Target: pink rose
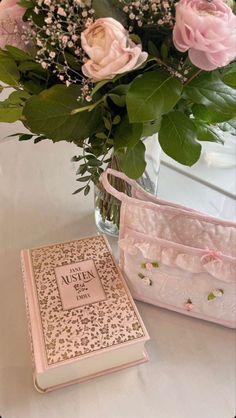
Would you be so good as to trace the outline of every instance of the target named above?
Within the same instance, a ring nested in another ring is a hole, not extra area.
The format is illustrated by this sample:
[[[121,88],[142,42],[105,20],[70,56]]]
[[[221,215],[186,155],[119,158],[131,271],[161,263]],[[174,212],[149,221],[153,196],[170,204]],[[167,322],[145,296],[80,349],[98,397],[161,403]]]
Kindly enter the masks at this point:
[[[192,299],[188,299],[184,305],[184,307],[187,311],[191,311],[193,308],[193,304],[191,300]]]
[[[25,12],[25,9],[17,4],[19,0],[2,0],[0,3],[0,48],[5,48],[6,45],[12,45],[25,50],[26,46],[22,39],[23,27],[22,29],[23,23],[22,18]]]
[[[149,262],[147,262],[145,266],[148,271],[154,270],[153,269],[153,264]]]
[[[204,0],[180,0],[176,6],[176,23],[173,32],[173,39],[175,47],[182,52],[188,51],[189,58],[193,64],[203,70],[210,71],[228,64],[236,57],[236,18],[231,9],[221,0],[214,0],[210,1]]]
[[[187,311],[191,311],[193,308],[193,304],[191,303],[186,303],[185,305],[184,303],[184,307]]]
[[[148,54],[142,51],[141,45],[137,45],[130,39],[126,30],[119,22],[112,18],[99,18],[85,30],[81,35],[81,41],[82,47],[89,57],[90,59],[83,65],[82,70],[84,75],[96,82],[101,80],[114,78],[117,74],[121,74],[134,69],[141,65],[147,58]]]

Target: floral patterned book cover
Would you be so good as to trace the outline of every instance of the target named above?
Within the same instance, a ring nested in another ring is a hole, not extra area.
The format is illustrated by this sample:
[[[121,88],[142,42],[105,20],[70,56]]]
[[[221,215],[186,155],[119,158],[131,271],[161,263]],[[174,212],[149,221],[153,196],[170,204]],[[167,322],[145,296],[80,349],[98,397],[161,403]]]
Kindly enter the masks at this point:
[[[149,337],[124,280],[117,266],[106,238],[102,234],[93,237],[26,250],[21,252],[28,321],[31,339],[35,386],[42,391],[47,391],[73,382],[80,381],[134,364],[144,362],[147,358],[144,348],[144,344]]]

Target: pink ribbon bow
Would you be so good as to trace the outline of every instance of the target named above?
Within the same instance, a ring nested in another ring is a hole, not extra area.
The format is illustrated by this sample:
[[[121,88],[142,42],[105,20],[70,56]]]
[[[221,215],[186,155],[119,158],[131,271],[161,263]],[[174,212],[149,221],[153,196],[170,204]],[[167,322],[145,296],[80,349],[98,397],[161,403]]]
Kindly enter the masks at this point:
[[[201,257],[201,261],[204,261],[210,259],[210,261],[213,260],[221,260],[222,253],[219,251],[212,249],[207,248],[206,251],[206,253]]]

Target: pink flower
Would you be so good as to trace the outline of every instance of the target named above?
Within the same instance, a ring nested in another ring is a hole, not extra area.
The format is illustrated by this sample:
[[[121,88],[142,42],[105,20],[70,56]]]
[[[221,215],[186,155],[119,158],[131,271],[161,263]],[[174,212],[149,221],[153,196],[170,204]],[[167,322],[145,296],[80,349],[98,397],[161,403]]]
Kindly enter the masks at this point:
[[[26,50],[26,44],[22,41],[23,23],[24,25],[22,18],[25,12],[25,9],[17,4],[19,0],[2,0],[0,3],[0,48],[5,48],[6,45],[11,45]]]
[[[186,303],[184,306],[187,311],[191,311],[193,309],[193,305],[190,303]]]
[[[201,257],[201,261],[206,263],[206,264],[211,261],[220,261],[222,258],[222,253],[219,251],[212,249],[206,248],[206,250],[205,254]]]
[[[89,57],[90,59],[83,65],[82,70],[84,75],[96,82],[101,80],[114,78],[117,74],[121,74],[134,69],[141,65],[147,58],[148,54],[142,51],[141,45],[137,45],[129,38],[126,30],[119,22],[112,18],[99,18],[85,30],[81,35],[81,39],[82,47]]]
[[[195,66],[203,70],[210,71],[228,64],[236,57],[236,18],[231,9],[221,0],[214,0],[210,1],[204,0],[180,0],[176,6],[176,23],[173,32],[173,39],[175,47],[182,52],[188,51],[189,58]]]
[[[187,311],[191,311],[193,308],[193,304],[191,300],[192,299],[188,299],[186,303],[185,302],[184,307]]]
[[[145,266],[148,271],[154,270],[153,269],[153,264],[149,262],[147,262]]]

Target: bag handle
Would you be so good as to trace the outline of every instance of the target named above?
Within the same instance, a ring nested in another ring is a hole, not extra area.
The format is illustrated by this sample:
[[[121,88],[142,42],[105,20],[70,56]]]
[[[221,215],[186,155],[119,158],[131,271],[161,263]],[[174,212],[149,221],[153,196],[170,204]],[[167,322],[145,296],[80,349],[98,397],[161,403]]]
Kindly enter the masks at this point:
[[[125,193],[119,191],[113,187],[110,183],[108,179],[109,174],[115,177],[116,178],[120,178],[132,187],[136,186],[136,181],[129,178],[123,173],[119,171],[109,168],[102,173],[100,177],[100,181],[105,190],[113,196],[117,198],[118,200],[123,201],[130,197],[125,194]]]

